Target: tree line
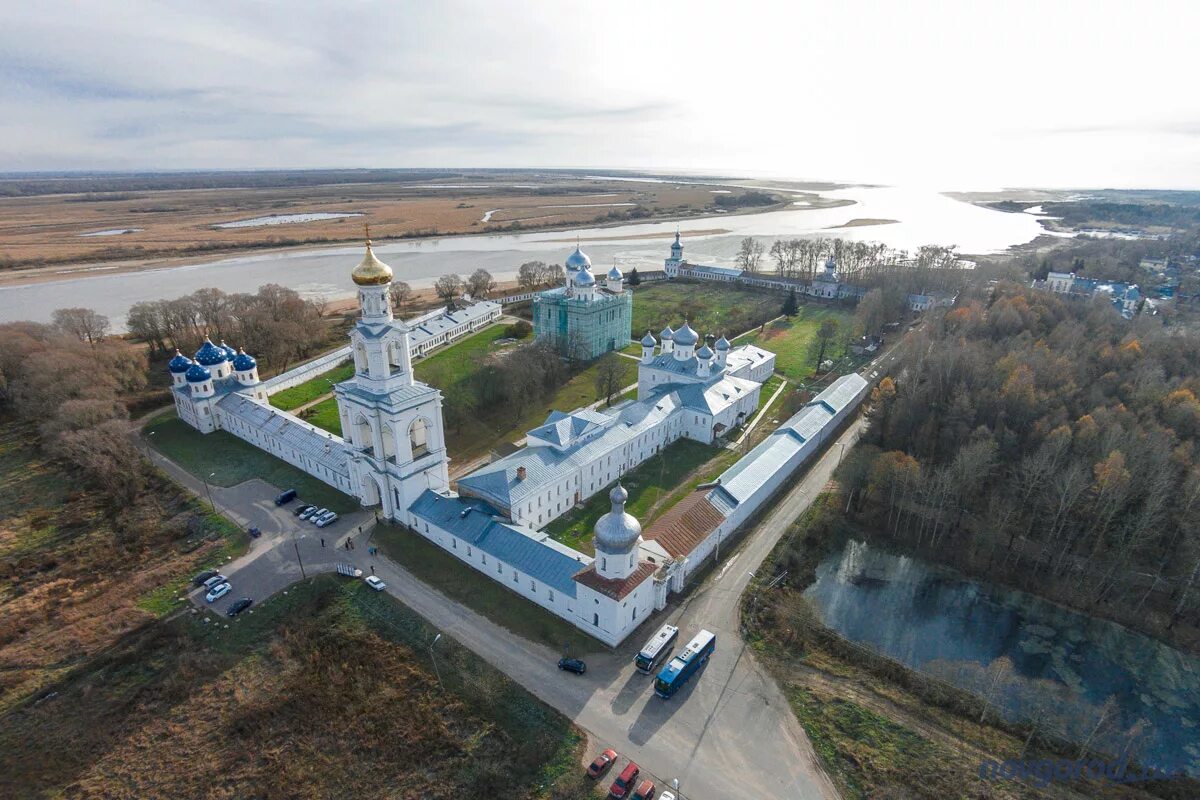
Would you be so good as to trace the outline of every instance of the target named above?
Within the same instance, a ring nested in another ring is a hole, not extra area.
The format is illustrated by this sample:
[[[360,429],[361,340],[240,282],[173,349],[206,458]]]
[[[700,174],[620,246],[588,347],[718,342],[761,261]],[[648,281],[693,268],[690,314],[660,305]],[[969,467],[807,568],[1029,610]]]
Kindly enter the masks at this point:
[[[1200,589],[1200,335],[1167,331],[1156,320],[1140,317],[1128,324],[1102,299],[1086,305],[1003,282],[990,291],[981,288],[912,335],[898,368],[873,391],[869,433],[840,468],[851,512],[868,527],[912,544],[939,559],[1005,580],[1088,611],[1103,613],[1140,629],[1194,641]],[[1171,631],[1184,620],[1187,632]]]
[[[290,364],[315,352],[326,340],[326,325],[319,324],[328,306],[324,300],[306,300],[293,290],[276,284],[266,284],[255,293],[227,293],[215,288],[205,288],[175,299],[138,302],[132,306],[127,317],[127,326],[131,335],[147,343],[152,354],[173,352],[176,348],[186,354],[193,353],[208,336],[216,343],[224,340],[235,346],[243,346],[257,358],[273,368],[283,370]]]

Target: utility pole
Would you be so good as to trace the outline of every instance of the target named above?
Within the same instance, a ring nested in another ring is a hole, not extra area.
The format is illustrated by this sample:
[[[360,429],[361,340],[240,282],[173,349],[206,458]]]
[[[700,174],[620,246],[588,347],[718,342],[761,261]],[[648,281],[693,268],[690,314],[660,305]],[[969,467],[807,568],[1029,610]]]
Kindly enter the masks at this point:
[[[442,634],[438,633],[429,646],[432,661],[439,684],[439,685],[444,693],[444,685],[441,678],[435,655],[434,647],[438,641],[442,638]]]
[[[212,498],[211,491],[208,479],[215,476],[215,472],[211,472],[206,478],[202,477],[209,502],[213,513],[216,513],[215,503]]]
[[[306,573],[302,561],[298,545],[298,541],[294,530],[293,529],[292,534],[293,543],[298,562],[302,575],[302,579],[306,579]]]

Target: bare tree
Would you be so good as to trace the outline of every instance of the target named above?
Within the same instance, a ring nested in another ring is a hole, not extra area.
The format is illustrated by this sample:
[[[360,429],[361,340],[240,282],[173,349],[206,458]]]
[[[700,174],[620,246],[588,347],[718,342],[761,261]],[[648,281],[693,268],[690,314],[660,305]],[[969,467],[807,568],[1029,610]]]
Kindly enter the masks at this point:
[[[757,272],[764,252],[764,246],[752,237],[747,237],[742,240],[735,262],[741,269],[752,272]]]
[[[598,397],[603,396],[607,405],[611,406],[613,395],[617,394],[622,388],[622,382],[624,378],[624,369],[621,356],[614,352],[609,352],[600,359],[596,367],[595,386]]]
[[[448,303],[455,299],[460,293],[464,285],[463,280],[457,274],[451,273],[442,276],[438,278],[434,285],[435,292],[437,296]]]
[[[518,285],[522,290],[531,291],[541,286],[546,277],[546,263],[539,261],[524,262],[518,269]]]
[[[54,325],[64,332],[90,344],[102,338],[107,334],[110,324],[108,318],[89,308],[64,308],[53,311],[53,319]]]
[[[394,281],[391,285],[389,290],[392,306],[397,314],[404,314],[407,304],[413,297],[413,291],[411,287],[407,282],[401,281]]]
[[[466,284],[469,292],[473,298],[482,299],[489,297],[496,287],[496,282],[490,272],[481,268],[474,271],[467,280]]]

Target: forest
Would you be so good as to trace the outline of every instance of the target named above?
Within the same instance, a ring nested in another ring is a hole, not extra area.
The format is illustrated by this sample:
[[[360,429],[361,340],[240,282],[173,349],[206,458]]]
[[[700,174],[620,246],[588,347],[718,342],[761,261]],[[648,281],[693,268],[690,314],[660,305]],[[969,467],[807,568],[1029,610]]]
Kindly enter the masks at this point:
[[[868,434],[839,468],[853,521],[881,536],[902,541],[935,559],[1121,622],[1195,651],[1200,644],[1196,620],[1200,599],[1200,399],[1200,338],[1144,316],[1127,323],[1106,303],[1073,301],[1006,282],[961,295],[956,307],[912,333],[898,368],[873,391]]]

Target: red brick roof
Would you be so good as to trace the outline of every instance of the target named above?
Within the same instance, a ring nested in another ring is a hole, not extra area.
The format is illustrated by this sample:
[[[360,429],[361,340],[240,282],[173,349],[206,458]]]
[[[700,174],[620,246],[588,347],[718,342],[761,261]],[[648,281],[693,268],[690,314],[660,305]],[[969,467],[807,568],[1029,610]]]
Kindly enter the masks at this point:
[[[643,539],[656,541],[671,557],[679,557],[689,553],[724,521],[724,517],[707,499],[707,492],[694,492],[683,499],[650,526],[643,534]]]
[[[645,580],[656,571],[658,565],[648,561],[641,561],[631,575],[622,580],[602,578],[596,571],[594,563],[575,575],[574,580],[591,589],[615,600],[621,600],[640,585]]]

